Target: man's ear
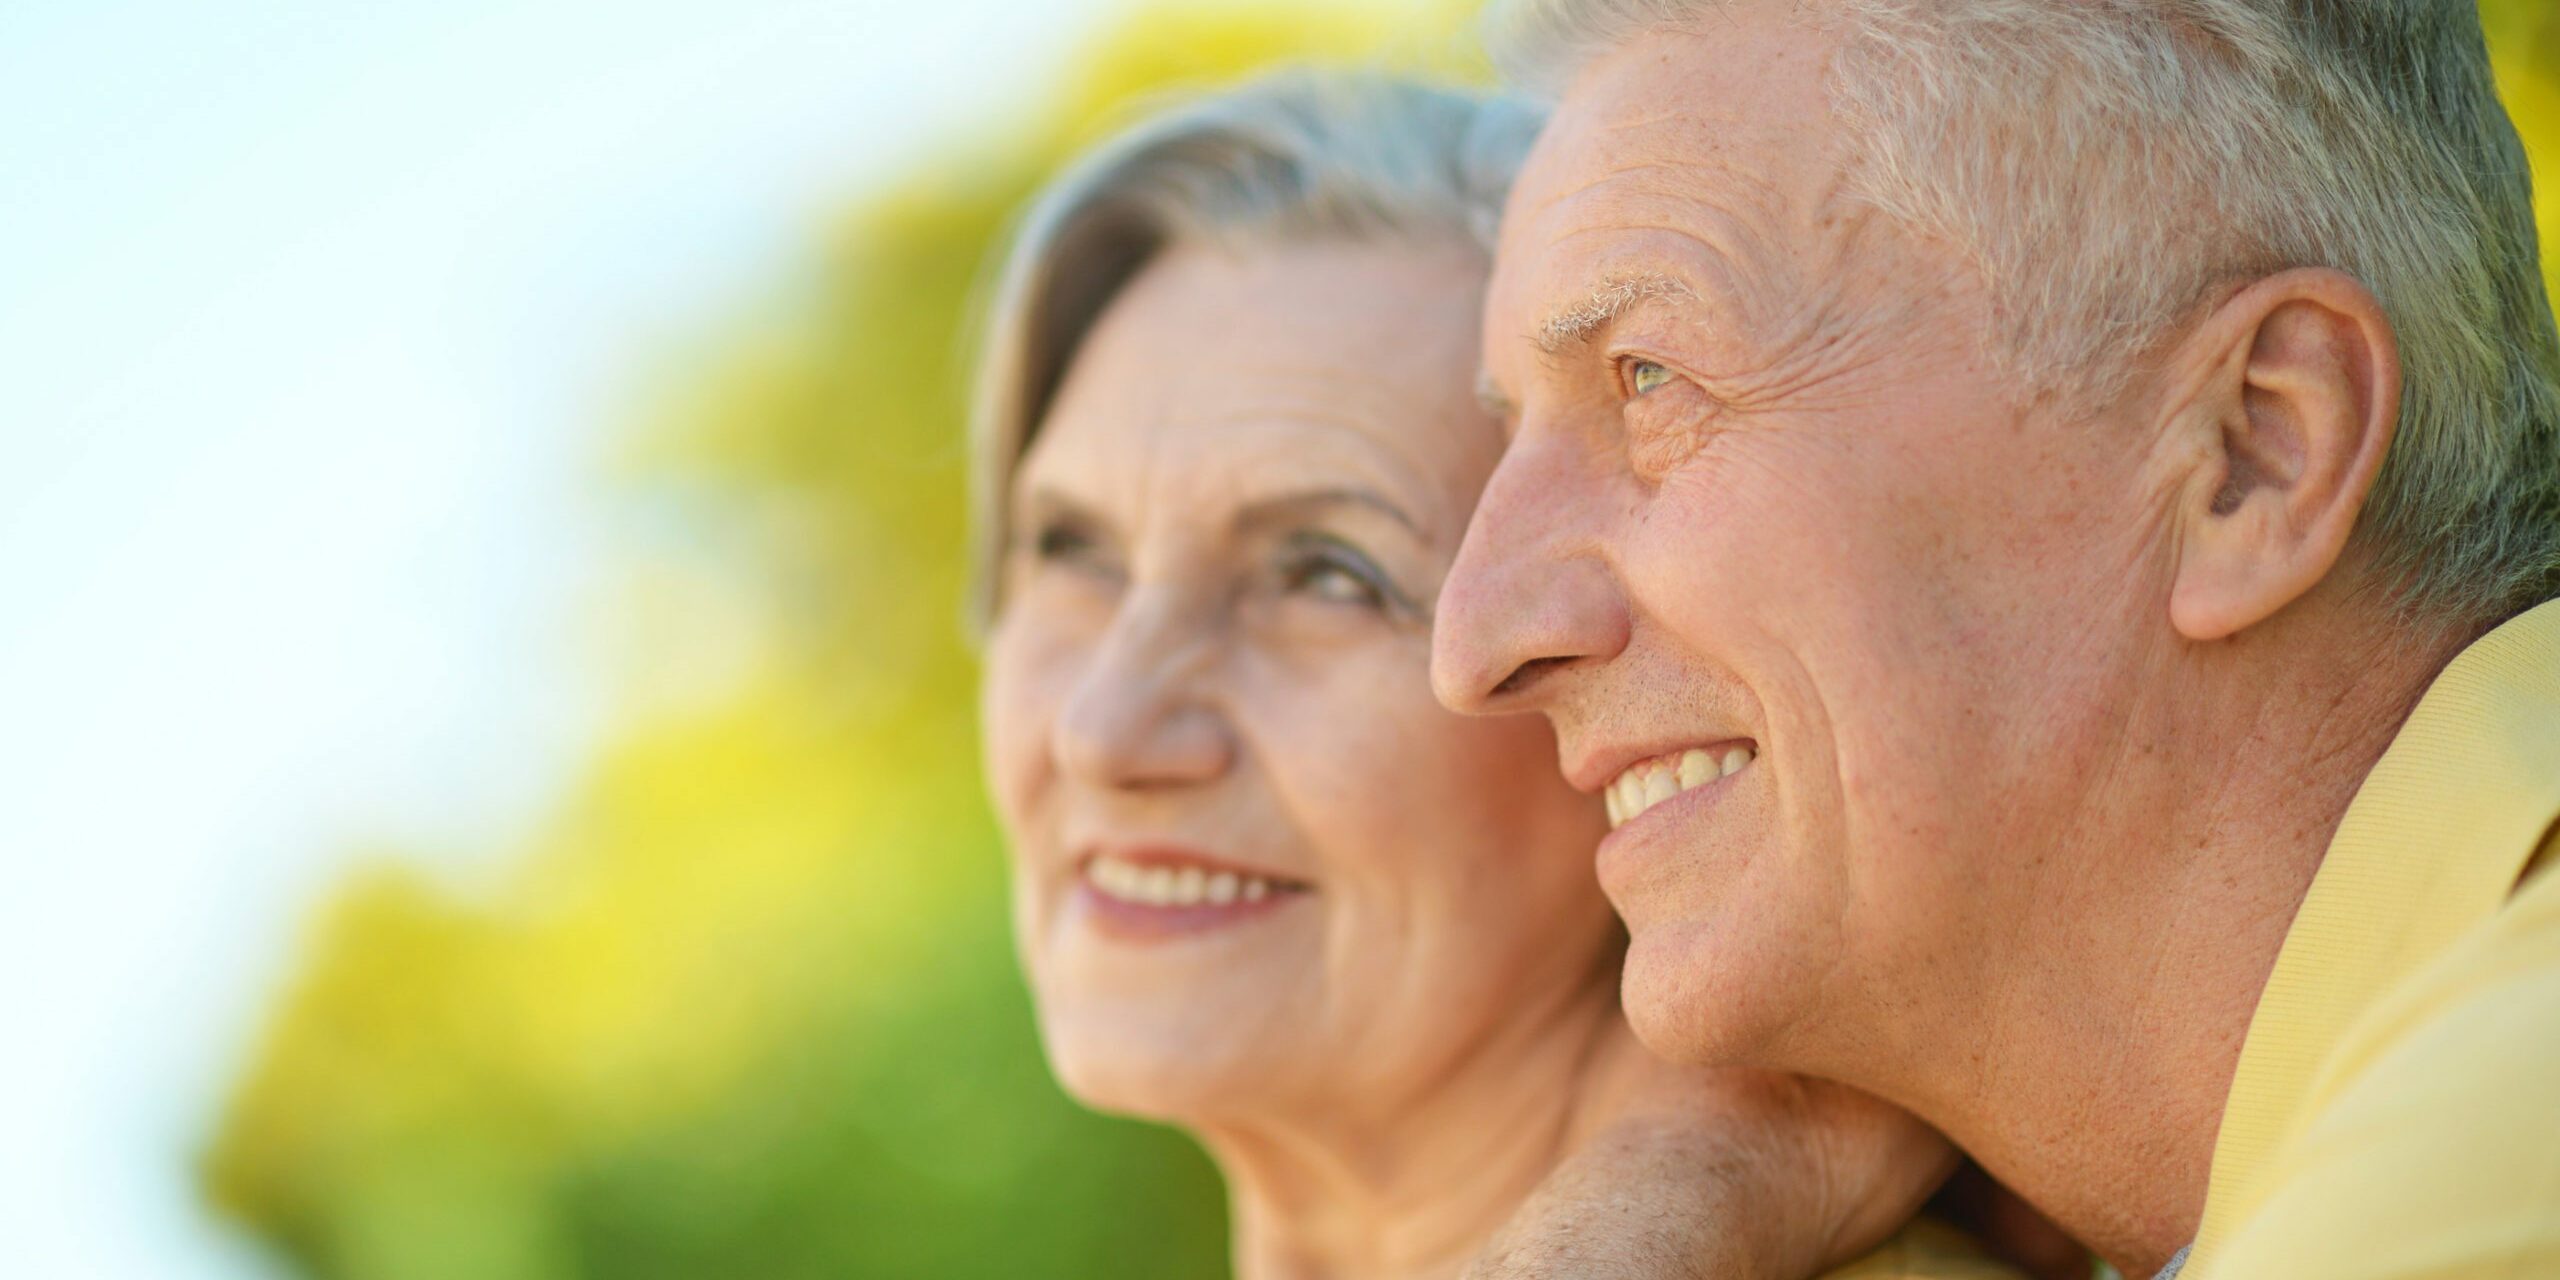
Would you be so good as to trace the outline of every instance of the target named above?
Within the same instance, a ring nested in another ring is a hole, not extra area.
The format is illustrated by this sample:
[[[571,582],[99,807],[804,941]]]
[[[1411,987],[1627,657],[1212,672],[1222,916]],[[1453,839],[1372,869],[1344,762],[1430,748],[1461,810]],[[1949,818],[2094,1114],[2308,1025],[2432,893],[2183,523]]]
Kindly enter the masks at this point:
[[[2364,506],[2397,424],[2401,378],[2396,339],[2376,297],[2356,280],[2333,269],[2296,269],[2258,280],[2218,308],[2198,329],[2180,363],[2200,379],[2184,402],[2183,427],[2193,435],[2195,470],[2179,493],[2179,558],[2170,604],[2172,624],[2191,641],[2219,640],[2264,620],[2311,590],[2337,563]]]

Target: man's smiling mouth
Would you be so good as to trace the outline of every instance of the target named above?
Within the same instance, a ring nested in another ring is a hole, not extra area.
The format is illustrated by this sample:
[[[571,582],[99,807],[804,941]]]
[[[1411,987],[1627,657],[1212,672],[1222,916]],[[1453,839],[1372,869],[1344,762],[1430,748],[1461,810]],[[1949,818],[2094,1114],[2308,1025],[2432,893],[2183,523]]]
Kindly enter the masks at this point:
[[[1751,764],[1756,757],[1753,746],[1743,743],[1729,743],[1718,746],[1696,747],[1665,753],[1639,761],[1623,770],[1604,790],[1611,828],[1617,829],[1652,807],[1684,792],[1734,774]]]

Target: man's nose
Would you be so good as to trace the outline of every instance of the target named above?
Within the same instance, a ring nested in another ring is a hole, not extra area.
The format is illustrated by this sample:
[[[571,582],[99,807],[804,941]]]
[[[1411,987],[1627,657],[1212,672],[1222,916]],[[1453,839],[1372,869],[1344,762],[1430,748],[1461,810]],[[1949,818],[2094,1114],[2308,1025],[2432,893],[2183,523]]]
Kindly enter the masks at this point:
[[[1217,641],[1205,624],[1163,601],[1140,594],[1127,600],[1073,685],[1052,727],[1052,751],[1062,772],[1096,786],[1121,789],[1159,788],[1207,782],[1224,775],[1234,764],[1235,738],[1213,688]]]
[[[1524,434],[1512,443],[1481,498],[1436,608],[1432,666],[1434,692],[1448,709],[1473,715],[1538,709],[1546,705],[1551,676],[1580,663],[1607,660],[1625,649],[1630,630],[1629,610],[1604,551],[1609,489],[1566,438]]]

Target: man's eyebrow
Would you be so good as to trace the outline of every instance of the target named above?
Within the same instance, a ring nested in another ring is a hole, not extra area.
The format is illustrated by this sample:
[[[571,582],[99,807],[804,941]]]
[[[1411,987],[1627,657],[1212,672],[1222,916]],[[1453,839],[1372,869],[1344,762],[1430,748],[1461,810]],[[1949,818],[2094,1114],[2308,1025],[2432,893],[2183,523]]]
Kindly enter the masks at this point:
[[[1657,272],[1641,272],[1609,276],[1576,302],[1551,314],[1534,332],[1536,346],[1550,357],[1588,342],[1639,303],[1660,298],[1694,298],[1694,292],[1683,283]]]

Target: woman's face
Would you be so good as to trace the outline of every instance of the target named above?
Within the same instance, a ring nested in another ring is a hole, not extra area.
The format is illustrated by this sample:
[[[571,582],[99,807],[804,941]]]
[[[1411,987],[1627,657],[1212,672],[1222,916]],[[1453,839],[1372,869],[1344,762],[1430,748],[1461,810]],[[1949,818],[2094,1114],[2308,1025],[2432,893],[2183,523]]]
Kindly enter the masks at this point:
[[[1016,930],[1054,1067],[1069,1089],[1095,1106],[1193,1122],[1322,1108],[1340,1118],[1421,1097],[1482,1048],[1613,981],[1617,932],[1589,868],[1602,810],[1559,780],[1549,730],[1538,718],[1460,719],[1436,705],[1427,680],[1431,606],[1503,439],[1472,394],[1483,261],[1472,250],[1338,244],[1226,253],[1201,247],[1169,251],[1120,294],[1084,342],[1013,483],[1003,609],[991,640],[984,706],[991,784],[1014,850]]]

